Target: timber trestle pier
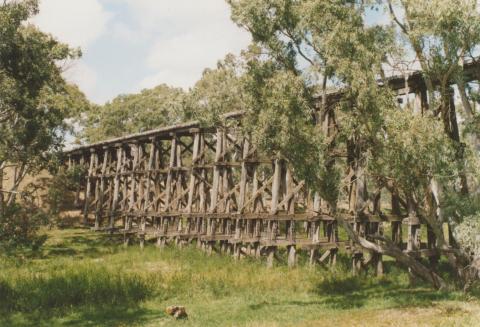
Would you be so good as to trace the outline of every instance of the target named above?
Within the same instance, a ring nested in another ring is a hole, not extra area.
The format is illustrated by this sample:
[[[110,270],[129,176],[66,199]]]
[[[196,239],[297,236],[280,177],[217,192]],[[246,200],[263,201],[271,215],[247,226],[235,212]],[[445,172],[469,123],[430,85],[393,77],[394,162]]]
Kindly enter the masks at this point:
[[[296,265],[299,251],[307,251],[310,264],[323,263],[335,264],[339,249],[346,249],[351,256],[354,273],[369,266],[378,274],[383,274],[382,255],[357,248],[345,235],[320,196],[308,189],[303,181],[296,180],[287,162],[279,158],[266,157],[257,151],[236,127],[203,127],[197,122],[191,122],[79,147],[64,153],[69,169],[81,168],[85,175],[77,190],[77,203],[83,202],[84,224],[91,224],[95,230],[123,234],[127,245],[137,238],[142,248],[146,241],[154,240],[160,248],[172,243],[180,246],[195,242],[199,248],[210,254],[214,252],[228,253],[239,259],[244,256],[264,257],[268,266],[272,266],[281,253],[291,267]],[[375,190],[370,197],[366,191],[367,179],[354,176],[359,172],[354,170],[345,173],[350,179],[346,197],[335,213],[351,224],[361,236],[390,234],[392,240],[406,252],[415,257],[428,257],[433,264],[439,259],[435,236],[420,217],[410,210],[408,205],[387,189]],[[415,110],[422,113],[429,102],[420,73],[389,80],[390,85],[406,102],[413,93]],[[225,120],[238,121],[242,112],[225,115]],[[328,102],[338,101],[342,92],[328,95]],[[466,72],[471,75],[476,67],[472,66]]]

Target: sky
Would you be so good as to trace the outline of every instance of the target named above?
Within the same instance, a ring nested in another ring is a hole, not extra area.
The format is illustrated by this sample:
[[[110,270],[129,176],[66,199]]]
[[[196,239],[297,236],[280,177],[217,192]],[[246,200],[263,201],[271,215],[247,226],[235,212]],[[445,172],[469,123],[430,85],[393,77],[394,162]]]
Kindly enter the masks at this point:
[[[42,31],[50,33],[60,40],[74,47],[80,47],[83,54],[81,59],[67,64],[64,75],[70,81],[76,83],[92,102],[101,104],[121,94],[138,92],[145,88],[150,88],[163,83],[188,89],[199,79],[205,68],[212,67],[228,53],[239,54],[241,50],[247,47],[251,39],[249,33],[235,25],[230,18],[230,9],[224,0],[40,0],[40,13],[32,20]]]

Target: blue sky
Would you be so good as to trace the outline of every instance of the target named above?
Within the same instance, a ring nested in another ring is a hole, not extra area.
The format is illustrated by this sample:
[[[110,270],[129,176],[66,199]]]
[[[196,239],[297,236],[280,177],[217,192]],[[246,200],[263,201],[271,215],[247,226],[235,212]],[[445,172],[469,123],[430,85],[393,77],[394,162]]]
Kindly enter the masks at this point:
[[[187,88],[193,85],[200,77],[203,69],[213,66],[228,53],[238,53],[250,43],[250,35],[231,22],[229,7],[223,0],[40,0],[40,14],[32,21],[43,30],[52,34],[62,41],[83,50],[82,60],[67,63],[65,67],[65,77],[78,84],[91,100],[97,103],[104,103],[119,94],[136,92],[162,83]]]
[[[112,99],[119,94],[139,92],[142,88],[150,88],[162,83],[185,88],[191,87],[201,76],[202,71],[208,67],[212,67],[228,53],[238,53],[250,43],[250,35],[231,21],[229,7],[224,0],[40,0],[40,14],[32,20],[44,31],[51,33],[60,40],[83,50],[83,59],[65,64],[65,77],[78,85],[91,101],[100,104]],[[367,14],[368,21],[382,20],[384,14],[371,12]]]

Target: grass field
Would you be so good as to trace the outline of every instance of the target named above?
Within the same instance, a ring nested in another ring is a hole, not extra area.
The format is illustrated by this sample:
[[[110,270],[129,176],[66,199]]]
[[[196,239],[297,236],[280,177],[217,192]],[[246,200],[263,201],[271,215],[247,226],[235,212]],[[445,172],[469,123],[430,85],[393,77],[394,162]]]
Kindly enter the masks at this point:
[[[456,292],[436,292],[423,285],[409,286],[408,275],[387,262],[388,275],[382,278],[360,276],[352,278],[347,268],[347,260],[341,260],[335,269],[300,267],[290,270],[283,265],[268,270],[262,262],[247,259],[237,262],[228,257],[215,255],[209,258],[195,249],[166,248],[160,251],[151,244],[142,251],[136,245],[124,250],[121,240],[79,229],[47,231],[49,238],[44,247],[37,253],[23,252],[0,257],[0,325],[5,326],[478,326],[480,321],[480,301],[474,296]],[[164,313],[166,305],[185,305],[190,319],[183,321],[175,321]]]

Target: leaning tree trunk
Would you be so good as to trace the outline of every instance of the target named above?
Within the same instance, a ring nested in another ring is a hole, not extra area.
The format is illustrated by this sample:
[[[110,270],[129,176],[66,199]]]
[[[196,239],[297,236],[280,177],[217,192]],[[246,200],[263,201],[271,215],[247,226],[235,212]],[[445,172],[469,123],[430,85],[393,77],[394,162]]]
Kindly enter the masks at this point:
[[[393,257],[399,263],[411,269],[412,273],[429,283],[436,289],[445,289],[448,285],[440,276],[430,269],[414,258],[405,253],[396,245],[391,240],[379,235],[369,236],[379,241],[379,243],[374,243],[369,241],[365,238],[359,236],[357,232],[355,232],[349,222],[348,222],[340,215],[335,215],[337,222],[343,226],[347,233],[354,243],[369,251],[373,251],[377,253]]]

